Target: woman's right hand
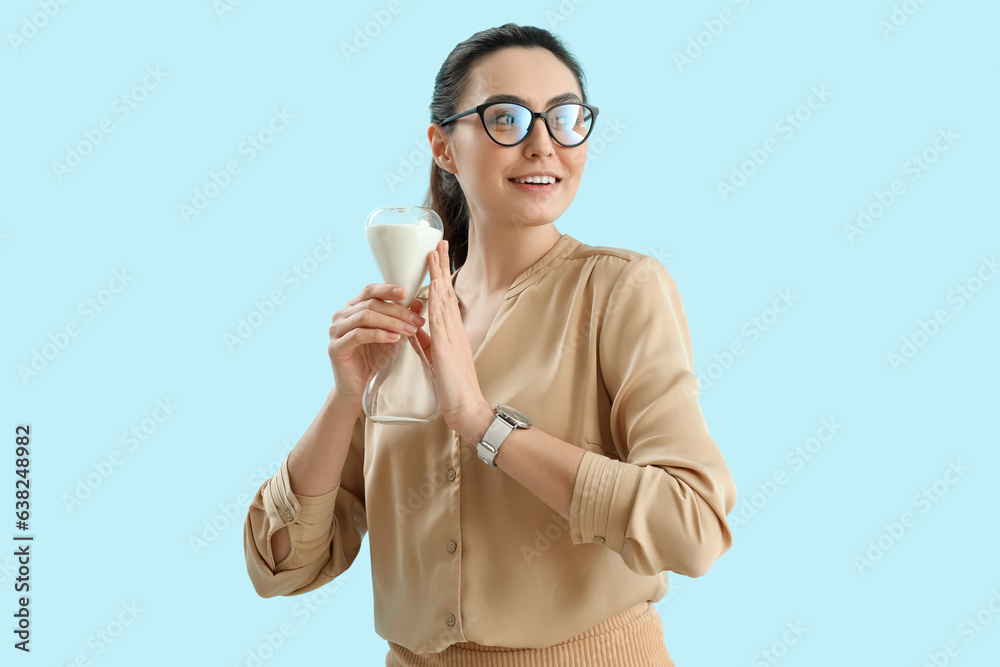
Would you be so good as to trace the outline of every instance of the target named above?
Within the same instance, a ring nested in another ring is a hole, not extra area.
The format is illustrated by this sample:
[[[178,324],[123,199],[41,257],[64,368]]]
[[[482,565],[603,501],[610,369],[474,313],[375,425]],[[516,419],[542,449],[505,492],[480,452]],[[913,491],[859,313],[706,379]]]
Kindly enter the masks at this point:
[[[355,400],[360,404],[367,384],[400,336],[414,335],[415,331],[412,327],[421,327],[424,323],[424,318],[417,314],[423,304],[417,299],[413,299],[408,308],[392,301],[404,298],[392,292],[398,285],[382,283],[372,283],[365,286],[359,294],[333,315],[328,349],[338,393],[350,400]]]

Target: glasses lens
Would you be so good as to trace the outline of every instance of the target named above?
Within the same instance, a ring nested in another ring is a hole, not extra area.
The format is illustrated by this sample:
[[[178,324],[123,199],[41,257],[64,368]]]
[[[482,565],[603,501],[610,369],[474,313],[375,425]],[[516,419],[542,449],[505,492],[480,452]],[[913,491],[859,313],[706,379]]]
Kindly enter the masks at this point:
[[[532,117],[530,111],[524,107],[514,103],[496,103],[485,109],[483,115],[486,128],[491,137],[499,143],[506,145],[516,144],[525,136]]]
[[[549,111],[548,115],[549,123],[552,133],[558,142],[567,146],[574,146],[583,142],[588,135],[593,123],[593,114],[585,107],[579,104],[564,104],[556,107]]]

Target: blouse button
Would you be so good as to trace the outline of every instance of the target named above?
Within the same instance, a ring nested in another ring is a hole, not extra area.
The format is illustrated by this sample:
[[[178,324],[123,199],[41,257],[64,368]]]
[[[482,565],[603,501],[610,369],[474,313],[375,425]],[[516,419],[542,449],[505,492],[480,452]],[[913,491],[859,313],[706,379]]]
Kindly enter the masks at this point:
[[[456,621],[455,617],[453,614],[449,614],[446,620],[447,624],[450,626],[454,626]]]
[[[605,543],[605,538],[602,536],[596,536],[595,538],[595,542],[600,543]]]
[[[455,541],[449,541],[448,545],[447,546],[448,551],[452,553],[456,551],[457,547],[457,545]]]
[[[293,514],[291,510],[286,509],[285,514],[285,516],[286,520],[291,521],[293,520]]]
[[[454,480],[456,476],[456,472],[454,468],[450,468],[447,473],[447,477],[449,481]]]

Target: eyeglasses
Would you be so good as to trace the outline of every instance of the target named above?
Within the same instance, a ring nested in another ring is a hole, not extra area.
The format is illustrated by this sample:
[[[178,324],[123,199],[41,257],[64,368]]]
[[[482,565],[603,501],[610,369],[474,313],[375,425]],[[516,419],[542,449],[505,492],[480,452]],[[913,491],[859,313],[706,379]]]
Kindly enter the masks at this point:
[[[520,104],[508,102],[494,102],[484,104],[449,117],[437,124],[441,126],[468,115],[478,114],[489,137],[496,143],[503,146],[515,146],[522,142],[530,133],[537,118],[542,118],[552,139],[564,147],[575,147],[584,143],[593,129],[599,109],[591,105],[579,103],[565,103],[553,106],[545,112],[535,112]]]

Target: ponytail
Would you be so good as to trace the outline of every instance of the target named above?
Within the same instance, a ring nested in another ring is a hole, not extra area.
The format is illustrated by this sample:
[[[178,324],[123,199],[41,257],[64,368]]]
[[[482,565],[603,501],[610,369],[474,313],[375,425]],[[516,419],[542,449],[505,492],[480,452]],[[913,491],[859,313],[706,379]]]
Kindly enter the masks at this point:
[[[455,271],[465,263],[468,251],[469,217],[465,196],[455,175],[443,169],[431,160],[430,186],[423,206],[433,209],[442,220],[444,229],[443,239],[448,241],[449,247],[448,253],[451,264],[450,271]]]

